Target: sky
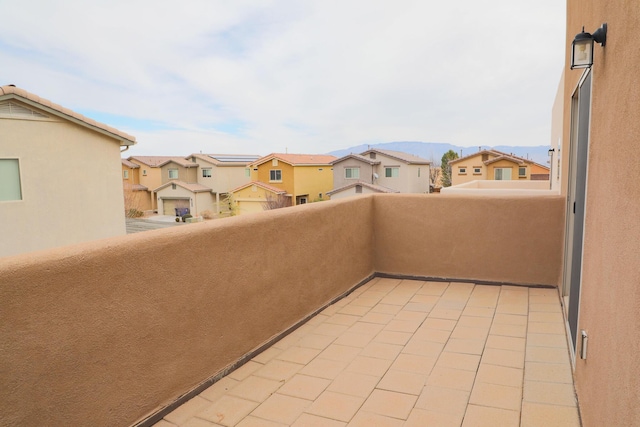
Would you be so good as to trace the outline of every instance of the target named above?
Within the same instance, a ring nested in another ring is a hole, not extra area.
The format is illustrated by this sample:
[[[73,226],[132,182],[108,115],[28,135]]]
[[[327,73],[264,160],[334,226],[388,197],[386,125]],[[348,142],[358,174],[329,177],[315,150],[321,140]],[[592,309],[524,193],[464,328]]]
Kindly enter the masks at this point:
[[[445,142],[460,146],[501,145],[532,146],[550,144],[551,110],[564,64],[565,44],[565,3],[560,0],[439,0],[186,0],[181,2],[161,0],[0,0],[3,23],[0,27],[0,84],[11,84],[135,136],[138,142],[126,155],[187,155],[198,152],[266,155],[271,152],[324,153],[361,144],[400,141]]]

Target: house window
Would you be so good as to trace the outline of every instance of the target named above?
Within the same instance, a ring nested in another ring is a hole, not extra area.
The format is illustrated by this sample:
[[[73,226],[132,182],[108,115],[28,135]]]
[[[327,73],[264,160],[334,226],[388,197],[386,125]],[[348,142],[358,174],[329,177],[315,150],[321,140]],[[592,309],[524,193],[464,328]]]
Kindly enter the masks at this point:
[[[127,170],[123,170],[123,179],[128,179],[129,177],[129,171]]]
[[[178,169],[169,169],[168,171],[168,175],[169,179],[178,179]]]
[[[177,189],[177,185],[176,184],[172,184],[172,190],[176,190]]]
[[[399,167],[386,167],[385,170],[385,177],[390,178],[394,178],[399,177]]]
[[[466,173],[466,167],[461,167],[460,166],[458,174],[459,173],[461,175],[466,175],[467,171]]]
[[[526,177],[526,167],[519,167],[519,177]]]
[[[319,193],[318,196],[319,199],[322,199],[323,195],[322,193]]]
[[[422,176],[421,175],[421,171],[419,167],[418,169],[418,177]]]
[[[272,159],[272,166],[278,166],[278,159]]]
[[[323,171],[323,168],[318,168],[318,171]]]
[[[478,175],[481,174],[481,167],[474,167],[473,172],[474,175]]]
[[[21,186],[19,164],[18,159],[0,159],[0,184],[0,201],[22,200]]]
[[[376,154],[377,153],[374,152],[370,153],[370,159],[376,159]]]
[[[483,154],[482,155],[482,161],[487,161],[489,156],[487,155],[489,154],[485,153]]]
[[[358,193],[362,193],[362,186],[360,185],[356,185],[355,188],[355,192]]]
[[[147,170],[143,170],[142,173],[143,171],[143,176],[147,176]]]
[[[359,177],[359,168],[345,168],[345,178],[348,179],[358,179]]]
[[[196,162],[196,158],[194,157],[192,157],[191,160],[194,164]]]
[[[280,170],[270,170],[270,182],[281,182],[282,180],[282,171]]]
[[[249,168],[245,168],[245,175],[246,177],[250,177],[251,171],[251,169]]]
[[[202,177],[205,178],[210,178],[212,175],[212,170],[210,169],[202,169]]]
[[[494,179],[497,180],[511,180],[511,168],[495,168],[494,171]]]
[[[307,198],[305,197],[301,197],[299,200],[299,202],[300,206],[302,204],[306,204],[307,202]]]

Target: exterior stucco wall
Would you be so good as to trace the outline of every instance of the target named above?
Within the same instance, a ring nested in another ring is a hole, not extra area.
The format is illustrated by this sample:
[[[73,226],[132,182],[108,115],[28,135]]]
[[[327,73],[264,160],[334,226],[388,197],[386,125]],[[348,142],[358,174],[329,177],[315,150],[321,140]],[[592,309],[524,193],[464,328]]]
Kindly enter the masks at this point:
[[[21,253],[125,234],[123,184],[119,142],[66,121],[55,121],[0,118],[0,134],[2,138],[0,158],[19,158],[23,200],[0,202],[0,257]]]
[[[339,188],[349,184],[356,180],[363,181],[369,183],[373,183],[373,175],[375,166],[365,162],[352,158],[348,158],[343,161],[333,164],[333,188]],[[345,168],[359,168],[359,178],[355,179],[347,179],[345,176]]]
[[[333,173],[331,165],[317,165],[313,166],[296,166],[294,169],[294,186],[295,196],[308,195],[308,202],[312,202],[321,199],[327,199],[326,192],[333,190]]]
[[[637,360],[640,349],[640,342],[637,337],[640,314],[640,193],[637,177],[627,172],[636,170],[640,134],[640,86],[637,81],[640,64],[640,12],[636,0],[622,0],[614,3],[602,0],[568,0],[566,49],[584,24],[585,31],[593,32],[605,21],[608,25],[606,48],[596,44],[592,72],[591,113],[581,293],[578,330],[585,329],[589,335],[587,360],[577,359],[575,373],[579,404],[584,427],[637,425],[640,418],[640,373]],[[567,56],[565,78],[564,141],[570,141],[570,99],[582,74],[581,70],[570,70]]]
[[[82,425],[103,426],[128,425],[167,404],[341,294],[373,273],[373,199],[365,197],[345,202],[318,203],[125,236],[27,256],[9,257],[0,264],[0,321],[2,386],[0,390],[0,411],[3,425],[24,425]],[[300,239],[309,229],[322,238]],[[116,162],[116,177],[121,180]]]
[[[252,167],[251,174],[251,181],[259,181],[272,186],[283,190],[290,194],[294,194],[294,166],[279,160],[277,166],[272,166],[272,159],[257,166],[258,171],[252,170],[257,167]],[[270,170],[282,170],[282,182],[270,181]]]

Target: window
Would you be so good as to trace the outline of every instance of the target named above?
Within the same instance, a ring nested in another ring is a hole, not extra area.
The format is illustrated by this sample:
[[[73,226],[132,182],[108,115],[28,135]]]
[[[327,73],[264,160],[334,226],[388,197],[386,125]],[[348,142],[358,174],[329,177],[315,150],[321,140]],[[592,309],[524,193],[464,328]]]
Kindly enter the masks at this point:
[[[323,198],[323,194],[321,193],[319,193],[318,196],[319,199],[322,199]]]
[[[487,155],[489,154],[485,153],[483,154],[482,155],[482,161],[487,161],[489,156]]]
[[[307,202],[307,198],[305,197],[301,197],[299,200],[299,204],[306,204]]]
[[[169,179],[178,179],[178,169],[169,169],[168,171],[168,175]]]
[[[459,169],[458,173],[462,175],[466,174],[466,167],[459,167]]]
[[[318,171],[323,171],[323,168],[318,168]]]
[[[385,177],[390,178],[394,178],[399,177],[399,167],[385,167]]]
[[[474,167],[473,172],[474,175],[478,175],[481,174],[481,167]]]
[[[177,185],[176,184],[172,184],[172,190],[176,190],[177,189]]]
[[[129,177],[129,171],[127,170],[123,170],[123,179],[128,179]]]
[[[210,178],[212,175],[212,170],[210,169],[202,169],[202,177],[205,178]]]
[[[359,177],[359,168],[345,168],[345,178],[348,179],[358,179]]]
[[[418,169],[418,177],[422,176],[421,175],[421,171],[419,167]]]
[[[147,170],[145,169],[141,172],[143,172],[143,176],[147,176]]]
[[[356,185],[355,188],[355,193],[362,193],[362,186],[360,185]]]
[[[526,177],[526,167],[519,167],[519,177]]]
[[[22,200],[19,164],[18,159],[0,159],[0,184],[0,201]]]
[[[278,166],[278,159],[272,159],[272,166]]]
[[[251,169],[249,168],[245,168],[245,175],[246,177],[250,177],[251,171]]]
[[[494,171],[494,179],[497,180],[511,180],[511,168],[495,168]]]
[[[278,182],[282,181],[282,171],[280,170],[270,170],[270,182]]]
[[[376,154],[375,152],[371,152],[370,155],[370,159],[376,159]]]

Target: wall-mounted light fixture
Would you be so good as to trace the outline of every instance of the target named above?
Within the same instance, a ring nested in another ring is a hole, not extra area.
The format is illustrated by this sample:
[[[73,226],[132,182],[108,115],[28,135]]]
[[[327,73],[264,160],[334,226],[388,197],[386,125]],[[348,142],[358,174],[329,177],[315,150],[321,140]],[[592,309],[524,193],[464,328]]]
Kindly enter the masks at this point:
[[[600,43],[603,48],[606,44],[607,24],[605,23],[592,34],[585,32],[583,26],[582,32],[576,35],[572,43],[571,62],[571,69],[580,68],[588,68],[592,66],[593,60],[594,42]]]

